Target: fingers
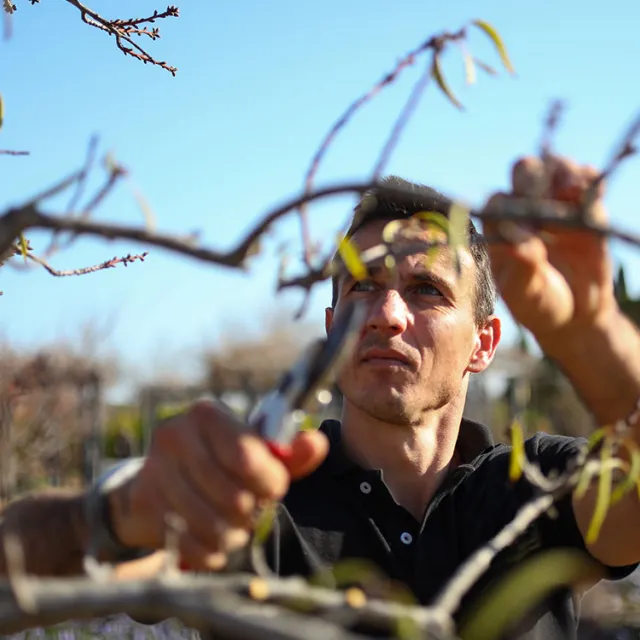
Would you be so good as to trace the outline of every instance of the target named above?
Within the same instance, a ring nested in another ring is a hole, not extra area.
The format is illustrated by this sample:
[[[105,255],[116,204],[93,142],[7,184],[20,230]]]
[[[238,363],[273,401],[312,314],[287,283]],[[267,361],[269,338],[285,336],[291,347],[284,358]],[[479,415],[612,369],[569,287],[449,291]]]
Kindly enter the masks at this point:
[[[318,431],[304,432],[299,433],[292,443],[291,450],[291,455],[285,464],[292,479],[297,479],[305,476],[314,471],[325,458],[328,452],[329,446],[328,440],[324,434]]]
[[[587,165],[581,165],[568,158],[557,156],[549,156],[543,160],[538,157],[529,156],[520,159],[513,165],[511,174],[512,190],[512,195],[516,197],[543,198],[575,205],[583,205],[585,195],[595,184],[595,189],[593,193],[594,201],[602,199],[605,193],[606,186],[604,180],[599,180],[599,171],[594,167]]]
[[[186,413],[166,421],[156,428],[148,456],[140,473],[131,481],[126,500],[121,498],[114,501],[114,527],[122,542],[131,546],[161,548],[165,545],[168,514],[175,515],[181,524],[176,534],[181,558],[192,568],[220,569],[225,564],[228,553],[247,544],[254,524],[257,507],[266,501],[280,500],[286,494],[291,478],[298,478],[313,471],[323,460],[328,450],[327,440],[322,433],[303,433],[292,442],[290,458],[284,463],[272,454],[266,444],[233,415],[208,402],[200,402],[192,406]]]

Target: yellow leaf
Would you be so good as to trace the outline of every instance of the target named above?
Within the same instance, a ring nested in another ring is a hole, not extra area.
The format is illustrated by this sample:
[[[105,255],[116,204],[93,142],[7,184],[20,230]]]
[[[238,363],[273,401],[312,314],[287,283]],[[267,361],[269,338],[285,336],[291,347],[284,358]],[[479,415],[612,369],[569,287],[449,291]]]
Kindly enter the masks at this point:
[[[633,442],[625,443],[631,457],[631,465],[627,477],[617,485],[611,496],[611,504],[614,505],[639,483],[640,479],[640,450]]]
[[[576,499],[582,499],[586,493],[593,477],[593,474],[582,469],[579,480],[574,492]]]
[[[388,243],[392,243],[395,239],[398,233],[403,227],[406,221],[398,219],[399,220],[393,220],[386,224],[383,229],[382,234],[382,238],[383,242]]]
[[[433,227],[442,232],[448,236],[449,232],[449,219],[444,215],[438,212],[432,211],[420,211],[412,216],[427,223],[427,228]]]
[[[272,529],[276,514],[276,507],[275,503],[269,503],[261,512],[254,530],[254,536],[252,542],[253,545],[261,545],[266,541],[271,530]]]
[[[587,447],[588,451],[592,451],[600,442],[608,432],[608,427],[602,427],[593,432],[589,438],[587,443]]]
[[[509,470],[509,478],[511,482],[515,482],[521,478],[525,460],[524,437],[521,425],[518,420],[514,420],[511,426],[511,444],[512,448],[511,452]]]
[[[28,244],[24,234],[21,233],[19,237],[19,245],[21,254],[23,257],[25,262],[27,262],[28,246]]]
[[[451,206],[449,213],[449,243],[453,250],[454,254],[455,264],[458,275],[460,275],[461,269],[458,250],[468,247],[467,235],[467,231],[469,220],[469,210],[458,203],[454,202]]]
[[[463,58],[465,70],[465,78],[468,85],[473,85],[476,81],[476,74],[474,58],[469,54],[469,52],[463,49]]]
[[[512,65],[502,38],[494,27],[485,21],[481,20],[474,20],[472,23],[480,29],[491,39],[497,50],[503,64],[509,73],[515,74],[515,71]]]
[[[439,87],[452,103],[457,107],[462,110],[463,106],[452,92],[445,80],[441,68],[438,54],[433,55],[432,71],[432,75]]]
[[[347,269],[356,280],[363,280],[367,275],[367,269],[362,261],[358,250],[348,237],[343,237],[338,243],[338,251]]]
[[[605,518],[610,504],[612,484],[612,469],[610,465],[603,464],[599,477],[596,503],[593,516],[589,526],[585,540],[586,544],[592,544],[597,540],[600,530]],[[611,456],[611,446],[605,439],[601,452],[601,462],[606,463]]]

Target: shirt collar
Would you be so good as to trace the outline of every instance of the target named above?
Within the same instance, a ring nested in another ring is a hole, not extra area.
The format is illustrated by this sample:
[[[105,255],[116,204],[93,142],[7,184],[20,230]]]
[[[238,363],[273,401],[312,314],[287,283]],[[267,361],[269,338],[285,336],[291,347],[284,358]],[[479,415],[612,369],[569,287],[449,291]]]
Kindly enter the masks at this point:
[[[469,464],[486,449],[495,445],[490,431],[485,425],[463,418],[461,422],[456,445],[461,464]],[[327,419],[321,424],[320,429],[328,438],[330,445],[330,452],[320,468],[324,471],[334,475],[343,473],[352,469],[360,469],[359,465],[351,458],[347,454],[344,448],[341,437],[341,421],[333,419]]]

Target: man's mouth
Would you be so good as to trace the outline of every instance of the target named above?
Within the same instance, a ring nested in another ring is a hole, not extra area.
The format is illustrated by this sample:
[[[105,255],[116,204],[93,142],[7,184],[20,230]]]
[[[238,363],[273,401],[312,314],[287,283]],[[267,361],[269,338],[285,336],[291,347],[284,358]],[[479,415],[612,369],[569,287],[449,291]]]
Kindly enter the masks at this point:
[[[385,366],[396,366],[408,368],[412,365],[409,360],[405,355],[398,351],[391,349],[370,349],[366,351],[361,359],[363,363]]]

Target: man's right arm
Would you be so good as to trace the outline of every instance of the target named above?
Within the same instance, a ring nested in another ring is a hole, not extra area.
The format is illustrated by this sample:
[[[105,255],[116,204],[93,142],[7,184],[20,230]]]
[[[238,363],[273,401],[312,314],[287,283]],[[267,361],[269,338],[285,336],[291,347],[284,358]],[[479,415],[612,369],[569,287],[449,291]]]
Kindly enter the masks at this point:
[[[265,443],[245,425],[213,403],[201,402],[156,428],[147,457],[124,482],[107,491],[104,513],[110,536],[120,546],[128,549],[161,550],[165,545],[169,514],[177,515],[183,526],[177,540],[181,559],[191,568],[197,570],[215,570],[224,566],[229,552],[246,544],[254,524],[255,508],[264,501],[281,499],[288,489],[289,481],[312,472],[324,458],[328,450],[326,438],[319,432],[303,432],[293,441],[290,459],[284,462],[274,457]],[[0,576],[7,573],[7,556],[1,540],[12,534],[22,545],[25,572],[45,576],[68,576],[84,574],[84,556],[92,545],[87,514],[87,494],[54,490],[19,499],[7,506],[0,515]],[[120,564],[115,575],[124,578],[146,577],[160,568],[162,551],[150,556]]]
[[[6,544],[12,537],[20,544],[22,551],[22,569],[30,574],[45,576],[69,576],[83,574],[83,559],[87,543],[87,529],[84,508],[84,493],[79,491],[57,491],[52,490],[23,497],[7,504],[0,514],[0,576],[7,575],[10,562],[18,560],[7,548]],[[8,550],[12,554],[7,557]]]

